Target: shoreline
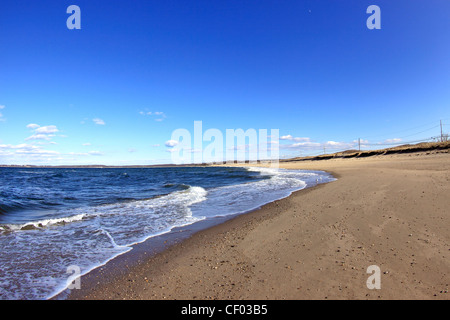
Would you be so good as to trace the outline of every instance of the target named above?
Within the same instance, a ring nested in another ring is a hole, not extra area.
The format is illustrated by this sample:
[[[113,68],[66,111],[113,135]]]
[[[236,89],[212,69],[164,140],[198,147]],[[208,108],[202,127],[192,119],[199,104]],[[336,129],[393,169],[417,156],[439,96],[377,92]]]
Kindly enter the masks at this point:
[[[294,192],[288,197],[265,205],[259,209],[232,218],[202,230],[193,232],[179,241],[168,238],[163,240],[158,252],[151,251],[147,242],[99,267],[81,278],[82,290],[73,290],[67,299],[315,299],[449,299],[448,290],[450,269],[448,215],[449,200],[446,196],[449,190],[450,158],[448,153],[390,155],[361,159],[341,159],[280,163],[280,167],[290,169],[319,170],[329,172],[339,180]],[[366,287],[367,269],[371,265],[380,265],[382,290],[371,290]]]

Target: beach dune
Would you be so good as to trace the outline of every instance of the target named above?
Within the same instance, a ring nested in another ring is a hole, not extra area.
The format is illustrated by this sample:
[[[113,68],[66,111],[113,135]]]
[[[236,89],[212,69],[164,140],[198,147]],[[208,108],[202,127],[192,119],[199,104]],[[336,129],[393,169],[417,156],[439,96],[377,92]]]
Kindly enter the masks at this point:
[[[108,264],[90,277],[91,284],[79,290],[73,290],[70,299],[449,299],[450,266],[450,155],[447,149],[442,151],[398,154],[360,158],[313,161],[288,161],[279,163],[282,168],[324,170],[333,174],[338,180],[296,192],[289,197],[266,205],[260,209],[198,232],[186,239],[153,256],[142,258],[136,263],[121,267],[120,276],[107,276]],[[379,279],[380,289],[369,289],[366,282],[372,274],[367,272],[368,266],[378,266],[380,271]]]

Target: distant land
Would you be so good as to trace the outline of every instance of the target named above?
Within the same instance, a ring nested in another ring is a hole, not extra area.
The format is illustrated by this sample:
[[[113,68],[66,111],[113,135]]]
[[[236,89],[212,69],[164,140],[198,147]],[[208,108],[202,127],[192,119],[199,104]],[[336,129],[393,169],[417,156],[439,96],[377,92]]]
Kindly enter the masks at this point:
[[[315,156],[297,157],[286,159],[280,159],[279,162],[304,161],[313,161],[343,158],[358,158],[394,154],[421,152],[430,152],[434,151],[441,152],[450,152],[450,141],[445,141],[443,142],[430,142],[404,145],[388,148],[373,150],[349,150]],[[122,165],[118,166],[104,165],[61,165],[55,166],[47,165],[43,166],[37,165],[8,165],[0,164],[0,167],[37,168],[151,168],[174,167],[182,167],[205,166],[212,165],[212,163],[202,163],[200,164],[180,164],[182,165],[170,164],[142,165]],[[254,163],[270,162],[270,160],[259,160]],[[247,160],[242,162],[234,161],[231,163],[251,163]],[[221,164],[225,164],[228,162],[224,162]],[[221,163],[213,163],[216,165]]]
[[[56,166],[48,165],[4,165],[0,164],[0,167],[6,167],[29,168],[144,168],[167,167],[186,167],[199,166],[203,166],[207,165],[206,163],[204,164],[185,164],[181,165],[171,164],[147,165],[120,165],[116,166],[108,165],[54,165]]]
[[[375,156],[395,154],[399,154],[419,152],[442,152],[449,152],[450,148],[450,141],[446,141],[442,142],[427,142],[415,144],[409,144],[388,148],[373,150],[348,150],[334,153],[330,154],[326,154],[315,156],[299,157],[287,159],[280,160],[280,162],[300,161],[315,160],[326,160],[336,158],[361,158]]]

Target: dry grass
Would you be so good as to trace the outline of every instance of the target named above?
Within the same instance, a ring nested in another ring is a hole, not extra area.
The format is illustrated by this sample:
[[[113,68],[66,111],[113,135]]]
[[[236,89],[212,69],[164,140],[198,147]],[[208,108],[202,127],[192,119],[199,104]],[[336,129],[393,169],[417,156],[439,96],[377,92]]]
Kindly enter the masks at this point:
[[[280,162],[300,161],[315,160],[326,160],[336,158],[359,158],[391,154],[411,153],[416,152],[423,152],[440,151],[449,152],[450,148],[450,142],[449,141],[445,142],[436,142],[422,143],[411,145],[403,145],[390,148],[375,150],[360,151],[356,150],[348,150],[334,153],[315,156],[302,157],[298,157],[289,159],[280,160]]]

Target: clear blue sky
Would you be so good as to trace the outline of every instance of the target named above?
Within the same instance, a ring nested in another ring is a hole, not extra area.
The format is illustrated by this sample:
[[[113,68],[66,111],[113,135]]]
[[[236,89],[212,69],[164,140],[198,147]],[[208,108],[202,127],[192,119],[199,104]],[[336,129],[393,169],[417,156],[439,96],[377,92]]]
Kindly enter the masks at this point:
[[[0,164],[146,164],[170,162],[170,149],[165,144],[175,129],[184,128],[193,131],[193,121],[202,120],[204,129],[280,129],[280,155],[316,154],[327,150],[351,148],[358,137],[362,139],[364,148],[374,148],[377,143],[397,143],[425,139],[439,134],[439,120],[444,119],[444,130],[450,132],[450,2],[446,0],[397,1],[365,0],[332,1],[318,0],[301,1],[233,0],[69,1],[19,1],[5,0],[0,3]],[[81,8],[81,30],[68,30],[66,8],[73,3]],[[381,10],[381,30],[369,30],[366,25],[368,5],[377,4]]]

